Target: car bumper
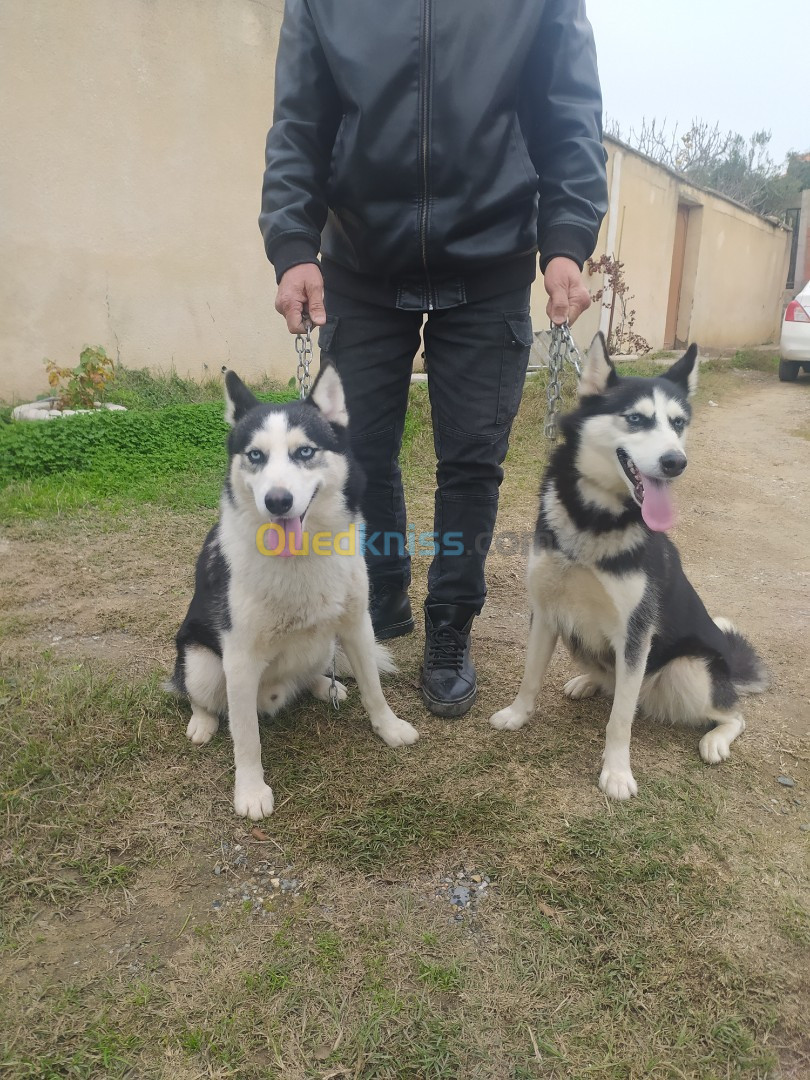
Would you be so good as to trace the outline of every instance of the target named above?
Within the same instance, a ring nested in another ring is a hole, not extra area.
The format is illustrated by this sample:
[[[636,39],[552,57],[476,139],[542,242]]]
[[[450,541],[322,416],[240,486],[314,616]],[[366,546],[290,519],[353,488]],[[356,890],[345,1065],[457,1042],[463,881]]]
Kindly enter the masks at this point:
[[[780,344],[780,356],[785,360],[810,363],[810,323],[783,323]]]

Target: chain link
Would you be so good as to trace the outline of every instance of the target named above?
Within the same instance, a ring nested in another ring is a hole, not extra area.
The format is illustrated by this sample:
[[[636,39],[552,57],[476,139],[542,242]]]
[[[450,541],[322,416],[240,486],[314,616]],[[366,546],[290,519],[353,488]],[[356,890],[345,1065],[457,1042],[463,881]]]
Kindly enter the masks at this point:
[[[568,323],[560,325],[551,324],[551,344],[549,350],[549,371],[546,392],[547,404],[544,428],[544,434],[551,442],[557,439],[557,413],[562,391],[562,383],[566,361],[575,368],[578,377],[581,373],[581,357],[573,340]]]
[[[295,341],[295,349],[298,357],[297,372],[297,378],[299,389],[299,396],[302,400],[308,396],[312,383],[310,371],[310,367],[313,357],[313,351],[311,335],[312,325],[306,312],[303,315],[305,332],[296,334]]]
[[[310,368],[313,357],[313,350],[311,334],[312,324],[306,311],[302,315],[305,328],[304,333],[297,333],[295,339],[295,348],[298,359],[296,376],[299,388],[299,396],[302,401],[309,395],[312,383]],[[336,660],[333,652],[329,675],[330,681],[329,698],[333,708],[339,711],[340,704],[336,676]]]
[[[334,710],[338,711],[340,707],[337,685],[336,674],[336,660],[334,652],[333,654],[330,672],[330,680],[329,697]]]

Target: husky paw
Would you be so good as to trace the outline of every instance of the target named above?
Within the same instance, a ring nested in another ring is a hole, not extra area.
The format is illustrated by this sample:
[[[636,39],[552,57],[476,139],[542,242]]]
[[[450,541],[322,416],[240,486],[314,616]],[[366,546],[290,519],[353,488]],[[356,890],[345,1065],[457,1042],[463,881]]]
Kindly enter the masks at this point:
[[[621,801],[627,800],[636,795],[638,790],[636,782],[630,769],[611,769],[606,767],[602,770],[599,780],[599,788],[610,798]]]
[[[599,683],[593,680],[592,677],[586,674],[582,674],[574,677],[567,682],[564,686],[563,691],[566,696],[574,700],[589,698],[597,694],[601,688]]]
[[[263,783],[253,786],[236,787],[234,797],[234,808],[237,815],[256,821],[268,816],[273,812],[274,804],[274,798],[272,790],[268,785]]]
[[[186,734],[193,744],[198,745],[207,744],[216,732],[219,724],[217,717],[205,712],[194,710],[187,726]]]
[[[699,745],[700,757],[708,764],[718,764],[730,758],[730,742],[727,733],[723,733],[720,728],[716,728],[706,733],[701,739]]]
[[[414,744],[419,738],[419,733],[411,724],[398,718],[392,713],[390,717],[381,722],[372,725],[375,732],[389,747],[397,747]]]
[[[313,683],[310,689],[315,699],[326,702],[331,702],[331,678],[328,676],[319,676]],[[337,699],[339,703],[345,701],[347,696],[347,690],[344,684],[336,679],[335,684],[337,692]]]
[[[503,730],[517,730],[526,724],[531,714],[521,710],[512,705],[499,711],[490,717],[489,724],[495,728]]]

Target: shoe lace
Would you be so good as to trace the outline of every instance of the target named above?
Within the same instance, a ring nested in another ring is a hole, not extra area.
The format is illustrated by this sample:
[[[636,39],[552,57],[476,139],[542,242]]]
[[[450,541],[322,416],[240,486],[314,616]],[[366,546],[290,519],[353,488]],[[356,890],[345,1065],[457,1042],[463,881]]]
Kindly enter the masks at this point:
[[[444,626],[432,632],[427,644],[427,660],[429,668],[449,668],[460,671],[463,664],[467,643],[467,636],[450,626]]]

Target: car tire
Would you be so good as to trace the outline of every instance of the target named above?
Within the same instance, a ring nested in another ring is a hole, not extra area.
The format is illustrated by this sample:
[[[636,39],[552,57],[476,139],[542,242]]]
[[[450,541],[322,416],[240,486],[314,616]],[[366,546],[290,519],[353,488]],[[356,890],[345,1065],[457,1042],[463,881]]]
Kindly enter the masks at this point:
[[[799,362],[791,361],[780,359],[779,366],[779,380],[783,382],[792,382],[796,380],[801,366]]]

